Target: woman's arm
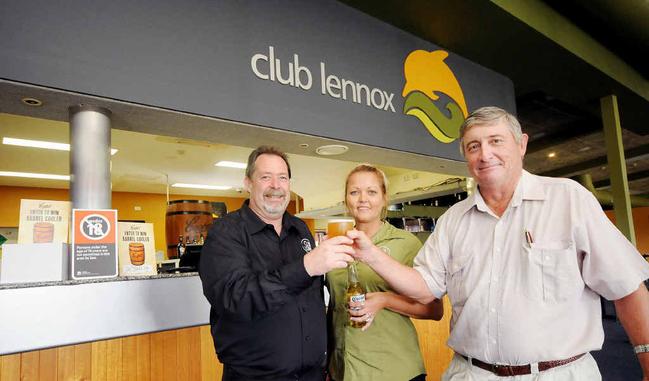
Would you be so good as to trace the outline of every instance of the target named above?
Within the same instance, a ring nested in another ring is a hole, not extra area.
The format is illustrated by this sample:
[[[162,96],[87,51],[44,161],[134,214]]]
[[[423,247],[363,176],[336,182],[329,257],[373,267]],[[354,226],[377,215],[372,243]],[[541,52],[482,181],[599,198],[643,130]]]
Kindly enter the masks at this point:
[[[389,292],[375,292],[366,294],[364,304],[356,303],[350,304],[349,312],[352,320],[359,321],[365,321],[366,323],[362,330],[366,330],[371,325],[374,318],[379,311],[385,308],[397,313],[414,318],[421,319],[426,319],[441,320],[443,313],[443,304],[441,299],[435,299],[427,304],[423,304],[405,296]]]
[[[419,319],[430,319],[440,321],[443,316],[443,302],[439,299],[435,299],[431,302],[427,304],[420,303],[408,297],[390,292],[377,293],[380,299],[383,299],[384,308],[391,310],[400,314]]]

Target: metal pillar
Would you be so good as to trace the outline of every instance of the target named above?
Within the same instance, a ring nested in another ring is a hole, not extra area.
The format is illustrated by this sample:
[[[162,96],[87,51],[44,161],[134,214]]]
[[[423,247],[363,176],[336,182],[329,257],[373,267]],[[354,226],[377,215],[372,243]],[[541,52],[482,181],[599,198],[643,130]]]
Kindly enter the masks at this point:
[[[70,139],[70,196],[73,208],[84,209],[110,209],[112,205],[111,192],[110,158],[111,142],[111,112],[104,108],[82,105],[69,107]]]
[[[613,196],[613,202],[616,221],[616,226],[635,246],[636,242],[629,193],[623,143],[621,135],[621,125],[618,110],[617,99],[615,95],[610,95],[600,99],[600,103],[602,115],[609,172],[611,179],[611,188]]]

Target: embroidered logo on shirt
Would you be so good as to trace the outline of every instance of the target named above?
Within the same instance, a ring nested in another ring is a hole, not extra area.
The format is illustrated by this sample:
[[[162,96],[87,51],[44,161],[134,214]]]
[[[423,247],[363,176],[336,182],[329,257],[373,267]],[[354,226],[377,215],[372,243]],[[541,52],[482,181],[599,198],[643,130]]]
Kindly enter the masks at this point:
[[[312,249],[310,241],[306,238],[303,238],[301,241],[301,245],[303,249],[306,253],[310,252]]]
[[[391,252],[389,247],[385,246],[381,246],[378,248],[387,254],[387,255],[391,255]]]

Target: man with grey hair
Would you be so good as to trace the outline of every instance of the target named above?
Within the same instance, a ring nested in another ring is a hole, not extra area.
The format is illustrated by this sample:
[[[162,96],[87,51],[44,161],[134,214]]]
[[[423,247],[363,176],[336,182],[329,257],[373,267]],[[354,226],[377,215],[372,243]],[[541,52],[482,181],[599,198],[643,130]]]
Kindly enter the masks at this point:
[[[275,380],[323,381],[327,355],[326,317],[323,296],[323,274],[333,269],[344,268],[352,259],[351,239],[343,236],[331,238],[317,247],[304,221],[285,212],[290,200],[290,168],[287,155],[273,147],[260,146],[250,154],[244,184],[251,196],[240,209],[216,220],[210,230],[201,254],[199,270],[204,293],[211,305],[210,318],[211,330],[217,355],[224,366],[222,380],[230,381]]]
[[[604,337],[601,319],[600,296],[614,300],[618,315],[633,344],[647,381],[649,372],[649,294],[643,282],[649,275],[649,266],[636,249],[611,223],[592,194],[573,180],[535,176],[522,169],[528,139],[514,116],[497,107],[483,107],[469,114],[461,129],[460,148],[467,161],[468,169],[478,186],[477,191],[468,198],[452,206],[439,220],[434,231],[416,257],[414,268],[403,266],[372,246],[369,238],[359,231],[350,231],[347,236],[355,240],[355,257],[369,265],[399,292],[424,303],[448,294],[452,307],[451,332],[448,344],[456,353],[442,379],[447,381],[513,379],[517,381],[580,380],[602,380],[596,363],[588,352],[601,349]]]

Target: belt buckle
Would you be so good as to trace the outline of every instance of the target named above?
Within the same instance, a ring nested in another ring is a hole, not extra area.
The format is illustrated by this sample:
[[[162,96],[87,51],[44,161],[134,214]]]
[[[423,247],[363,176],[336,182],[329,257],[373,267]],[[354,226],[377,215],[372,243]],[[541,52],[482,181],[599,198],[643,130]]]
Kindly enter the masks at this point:
[[[503,365],[495,364],[494,363],[492,372],[497,375],[503,377],[510,376],[514,376],[517,374],[515,374],[511,365]]]

